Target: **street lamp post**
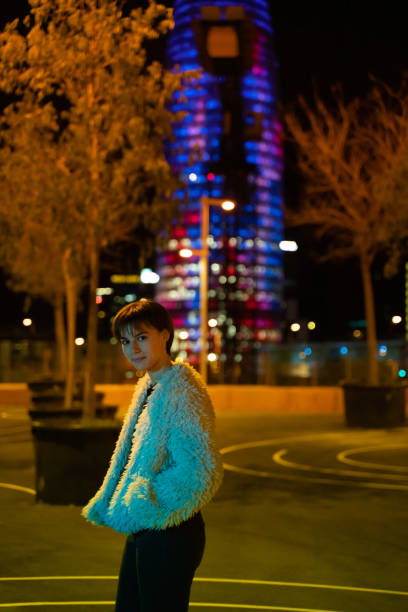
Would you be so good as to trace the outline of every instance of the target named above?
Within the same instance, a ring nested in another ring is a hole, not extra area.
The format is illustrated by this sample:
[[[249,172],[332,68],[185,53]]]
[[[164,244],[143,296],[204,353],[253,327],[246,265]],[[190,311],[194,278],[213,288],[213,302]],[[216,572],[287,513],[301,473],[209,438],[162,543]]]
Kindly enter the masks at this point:
[[[209,251],[208,247],[209,225],[209,208],[211,205],[220,206],[227,211],[232,211],[235,207],[235,203],[229,200],[214,198],[203,196],[200,201],[201,203],[201,249],[182,249],[179,254],[184,257],[190,257],[197,254],[200,258],[200,336],[201,340],[200,349],[200,373],[205,384],[207,383],[207,337],[208,315],[208,261]]]
[[[209,251],[208,247],[209,225],[209,209],[210,203],[207,201],[210,199],[205,196],[201,198],[201,239],[200,268],[200,336],[201,340],[200,351],[200,373],[206,385],[207,381],[207,350],[208,302],[208,261]]]

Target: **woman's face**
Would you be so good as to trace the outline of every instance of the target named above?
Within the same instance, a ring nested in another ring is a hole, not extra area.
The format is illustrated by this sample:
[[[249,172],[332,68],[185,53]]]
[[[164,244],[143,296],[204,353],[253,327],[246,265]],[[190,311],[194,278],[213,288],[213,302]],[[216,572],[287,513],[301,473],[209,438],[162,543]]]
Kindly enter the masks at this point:
[[[140,323],[137,327],[131,326],[121,331],[121,336],[120,340],[123,352],[128,361],[138,370],[146,370],[150,372],[154,372],[171,363],[171,359],[166,350],[166,343],[170,335],[169,331],[165,329],[161,331],[145,323]]]

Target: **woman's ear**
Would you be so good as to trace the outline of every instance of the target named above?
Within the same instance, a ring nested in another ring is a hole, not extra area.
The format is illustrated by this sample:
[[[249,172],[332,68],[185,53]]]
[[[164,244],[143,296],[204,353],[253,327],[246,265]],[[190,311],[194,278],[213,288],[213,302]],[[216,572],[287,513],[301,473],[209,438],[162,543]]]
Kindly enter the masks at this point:
[[[170,333],[169,330],[165,329],[163,331],[162,329],[162,334],[165,340],[166,343],[168,341],[170,337]]]

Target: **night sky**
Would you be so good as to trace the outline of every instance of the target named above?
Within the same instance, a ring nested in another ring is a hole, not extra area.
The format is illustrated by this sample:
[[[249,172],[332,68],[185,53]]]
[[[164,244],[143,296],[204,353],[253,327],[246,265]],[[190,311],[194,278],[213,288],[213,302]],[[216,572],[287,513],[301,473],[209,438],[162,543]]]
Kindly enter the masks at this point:
[[[283,110],[294,104],[298,95],[303,95],[311,101],[314,89],[327,101],[331,100],[330,91],[334,84],[341,83],[347,100],[365,94],[370,87],[370,74],[394,87],[398,85],[402,73],[408,70],[408,47],[405,15],[401,4],[396,2],[380,3],[345,1],[340,3],[288,2],[281,1],[270,1],[271,13],[275,30],[275,50],[280,66],[280,98]],[[299,242],[299,253],[290,255],[288,274],[297,276],[300,317],[317,321],[316,340],[337,340],[350,338],[350,321],[364,319],[362,291],[357,261],[317,264],[310,256],[310,250],[315,247],[309,230],[289,229],[286,236]],[[404,315],[404,276],[402,272],[389,281],[381,280],[381,259],[374,266],[374,286],[376,298],[378,331],[381,338],[393,337],[389,319],[394,314]],[[15,326],[20,325],[24,295],[13,296],[6,288],[0,275],[0,292],[3,316],[0,328],[0,337],[12,337]],[[284,197],[289,206],[299,198],[299,178],[290,148],[285,145]],[[0,11],[1,24],[23,13],[27,5],[23,0],[13,0],[13,2],[3,2]],[[38,332],[46,336],[51,312],[42,302],[34,302],[30,312],[41,319]],[[397,336],[404,335],[401,327]]]

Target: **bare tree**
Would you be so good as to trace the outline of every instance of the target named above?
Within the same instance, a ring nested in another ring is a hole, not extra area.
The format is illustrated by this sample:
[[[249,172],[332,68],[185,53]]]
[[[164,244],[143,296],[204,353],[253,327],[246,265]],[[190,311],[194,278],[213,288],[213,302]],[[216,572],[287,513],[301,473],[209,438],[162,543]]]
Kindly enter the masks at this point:
[[[86,280],[86,253],[84,249],[82,231],[78,231],[75,209],[70,206],[71,179],[60,165],[61,152],[47,121],[43,122],[43,109],[39,110],[25,99],[15,108],[6,109],[1,126],[2,146],[0,150],[0,183],[2,195],[0,202],[0,218],[2,238],[0,245],[0,262],[8,277],[9,287],[49,301],[54,307],[55,334],[57,342],[58,373],[66,379],[65,396],[65,407],[71,406],[74,389],[76,319],[78,295]],[[66,327],[64,313],[64,301],[66,305]]]
[[[285,119],[289,136],[295,143],[298,156],[298,164],[304,179],[304,191],[301,204],[297,209],[286,207],[285,214],[287,225],[310,225],[318,238],[325,237],[329,242],[328,250],[318,258],[322,261],[347,259],[356,256],[359,261],[363,288],[367,329],[368,363],[367,384],[379,385],[379,378],[375,306],[372,279],[372,263],[379,253],[388,251],[390,243],[395,239],[396,200],[388,196],[396,187],[396,165],[402,162],[402,152],[407,150],[408,136],[407,126],[397,134],[397,125],[401,126],[404,118],[400,108],[387,104],[387,97],[383,88],[377,85],[365,100],[355,100],[346,104],[339,88],[334,89],[334,105],[330,107],[316,95],[313,108],[301,97],[297,111],[286,112]],[[403,234],[407,234],[406,225],[394,243],[393,258],[397,260]],[[395,271],[395,265],[391,266],[388,259],[387,275]],[[405,201],[403,216],[407,215],[407,205]],[[406,113],[406,100],[403,105]]]
[[[90,418],[95,415],[94,388],[97,336],[96,290],[98,285],[100,253],[103,249],[127,238],[142,223],[155,236],[164,228],[170,229],[172,220],[177,213],[177,204],[172,195],[180,183],[165,159],[163,142],[172,135],[172,123],[182,115],[169,111],[168,104],[175,92],[181,92],[187,75],[167,71],[157,62],[148,62],[144,45],[147,40],[156,38],[173,26],[171,10],[151,0],[146,10],[136,9],[125,15],[116,0],[30,0],[31,11],[24,21],[26,30],[22,35],[18,22],[7,25],[0,37],[0,88],[23,98],[9,112],[19,114],[24,103],[32,104],[41,115],[41,120],[53,134],[58,152],[54,157],[60,170],[69,178],[70,189],[66,192],[66,207],[70,209],[76,231],[81,234],[86,254],[89,289],[87,344],[87,362],[85,370],[85,412]]]

